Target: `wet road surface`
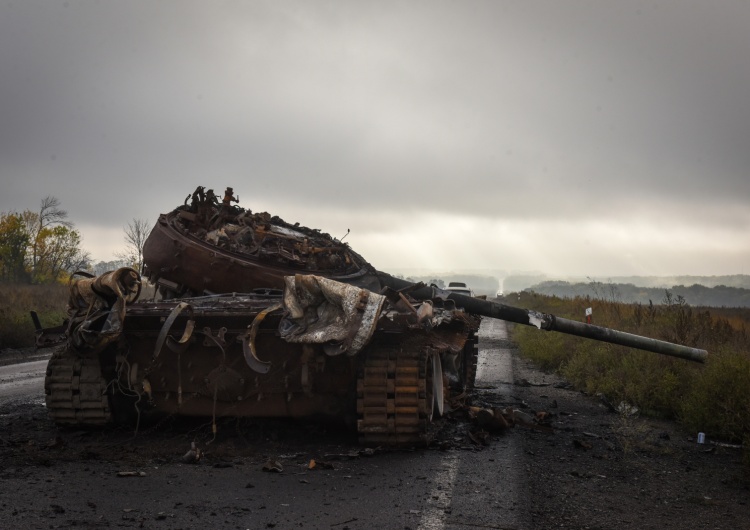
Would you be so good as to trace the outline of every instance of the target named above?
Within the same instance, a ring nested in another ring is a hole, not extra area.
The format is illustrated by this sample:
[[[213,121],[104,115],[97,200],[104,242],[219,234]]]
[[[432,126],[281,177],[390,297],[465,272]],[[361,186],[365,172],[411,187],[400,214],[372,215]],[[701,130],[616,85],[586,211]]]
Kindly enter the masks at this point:
[[[4,366],[0,366],[0,405],[9,401],[9,399],[17,399],[26,397],[30,399],[38,399],[44,397],[44,377],[47,364],[47,360],[46,360]]]

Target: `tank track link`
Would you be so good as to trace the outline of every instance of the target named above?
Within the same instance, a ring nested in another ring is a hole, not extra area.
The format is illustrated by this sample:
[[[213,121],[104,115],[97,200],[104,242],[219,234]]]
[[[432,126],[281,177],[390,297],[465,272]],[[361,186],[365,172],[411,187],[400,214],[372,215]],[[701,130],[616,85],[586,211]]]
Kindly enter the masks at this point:
[[[360,442],[366,445],[423,445],[429,442],[428,432],[433,412],[432,376],[428,372],[428,357],[435,354],[425,350],[399,351],[399,346],[375,346],[368,352],[358,375],[357,386],[357,426]]]
[[[46,373],[45,382],[46,405],[51,418],[59,425],[67,425],[84,427],[89,426],[101,426],[111,422],[112,418],[107,391],[107,385],[101,374],[101,367],[98,359],[91,359],[69,356],[64,351],[62,355],[55,355],[49,362]]]

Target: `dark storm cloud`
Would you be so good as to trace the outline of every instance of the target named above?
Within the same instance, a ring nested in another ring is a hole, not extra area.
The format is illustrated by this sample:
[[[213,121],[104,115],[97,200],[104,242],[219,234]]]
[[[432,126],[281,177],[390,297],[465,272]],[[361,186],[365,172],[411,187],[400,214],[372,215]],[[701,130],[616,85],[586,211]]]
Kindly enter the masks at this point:
[[[58,196],[77,223],[118,229],[133,217],[151,217],[176,205],[198,184],[235,187],[247,208],[263,207],[307,223],[348,220],[363,235],[391,231],[390,221],[435,213],[485,224],[508,222],[527,227],[530,220],[565,225],[578,221],[626,227],[638,218],[670,234],[738,234],[749,227],[750,155],[750,69],[746,67],[750,8],[746,3],[650,2],[278,2],[73,2],[8,2],[0,7],[0,211],[34,207],[46,193]],[[737,242],[741,258],[750,255],[747,241]]]

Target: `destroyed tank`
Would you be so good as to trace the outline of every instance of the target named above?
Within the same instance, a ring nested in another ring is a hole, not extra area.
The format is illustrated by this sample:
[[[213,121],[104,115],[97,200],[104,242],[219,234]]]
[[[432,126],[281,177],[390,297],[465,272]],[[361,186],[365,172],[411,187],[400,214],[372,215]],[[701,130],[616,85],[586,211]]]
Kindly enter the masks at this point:
[[[556,317],[405,281],[376,270],[344,243],[327,235],[263,214],[253,214],[230,204],[236,200],[230,187],[221,203],[200,187],[183,206],[161,217],[144,247],[145,275],[160,288],[161,299],[137,301],[142,279],[137,271],[127,268],[72,283],[69,316],[61,344],[50,360],[45,381],[46,401],[51,416],[60,425],[84,426],[136,421],[146,412],[212,417],[214,426],[218,417],[326,417],[344,419],[357,428],[361,442],[371,445],[421,444],[428,440],[432,421],[441,414],[448,397],[472,388],[477,362],[476,336],[480,315],[700,361],[707,352]],[[44,343],[45,331],[40,331],[38,340]]]
[[[72,286],[66,343],[58,347],[50,360],[45,380],[46,402],[51,417],[61,426],[100,426],[115,422],[136,422],[146,412],[212,417],[214,426],[218,418],[228,416],[298,418],[320,416],[343,419],[355,426],[363,443],[370,445],[396,445],[424,443],[433,418],[442,414],[445,392],[459,392],[474,376],[477,351],[467,337],[479,325],[476,318],[455,307],[452,302],[410,300],[404,294],[386,288],[382,294],[314,275],[286,276],[285,290],[257,289],[250,293],[235,293],[153,301],[134,301],[139,280],[137,271],[127,268],[78,281]]]

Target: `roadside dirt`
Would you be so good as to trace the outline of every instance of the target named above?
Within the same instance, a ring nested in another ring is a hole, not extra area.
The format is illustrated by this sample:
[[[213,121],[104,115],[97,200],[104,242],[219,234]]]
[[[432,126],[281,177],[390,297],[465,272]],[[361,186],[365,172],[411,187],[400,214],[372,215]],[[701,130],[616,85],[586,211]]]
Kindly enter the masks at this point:
[[[612,411],[597,396],[587,396],[570,388],[560,377],[539,372],[526,361],[517,359],[515,367],[517,395],[533,409],[551,412],[553,435],[530,431],[523,434],[531,486],[531,516],[534,528],[619,529],[669,528],[718,529],[750,529],[750,472],[742,467],[742,450],[709,443],[696,444],[696,433],[683,433],[676,424]]]
[[[209,421],[191,421],[169,418],[141,427],[138,433],[124,428],[95,431],[57,428],[47,417],[41,402],[17,402],[0,407],[0,480],[4,486],[0,502],[0,526],[39,528],[94,527],[114,526],[172,528],[211,527],[211,518],[200,514],[207,488],[194,487],[193,482],[206,485],[215,469],[234,468],[257,471],[269,465],[299,466],[313,458],[324,464],[378,453],[359,447],[353,434],[338,426],[282,421],[221,420],[215,437]],[[492,436],[489,443],[501,436],[516,436],[524,447],[530,491],[525,507],[531,514],[532,528],[607,529],[665,528],[750,529],[750,474],[741,466],[741,450],[709,443],[697,445],[694,433],[683,433],[673,423],[613,412],[598,398],[574,391],[561,378],[535,370],[528,362],[515,357],[514,400],[525,413],[548,412],[550,430],[519,427]],[[169,467],[164,489],[175,483],[181,488],[180,501],[164,511],[151,510],[145,517],[149,494],[138,489],[137,477],[117,475]],[[472,426],[463,412],[444,422],[434,444],[424,451],[483,449],[466,435]],[[113,481],[134,480],[133,488],[117,488],[118,504],[132,506],[132,511],[117,510],[121,519],[113,520],[107,508]],[[478,388],[470,399],[474,405],[493,406],[493,388]],[[192,441],[204,452],[197,465],[186,464]],[[254,488],[247,480],[233,488]]]

